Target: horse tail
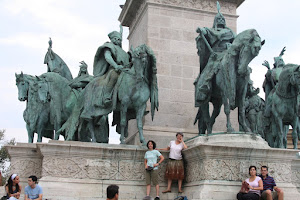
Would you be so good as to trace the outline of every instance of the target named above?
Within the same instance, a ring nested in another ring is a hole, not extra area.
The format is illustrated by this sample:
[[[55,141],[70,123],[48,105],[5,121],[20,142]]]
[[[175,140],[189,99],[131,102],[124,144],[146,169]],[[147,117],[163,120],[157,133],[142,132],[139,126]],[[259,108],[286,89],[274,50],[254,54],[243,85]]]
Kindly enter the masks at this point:
[[[150,66],[149,73],[150,91],[151,112],[152,121],[154,119],[155,109],[158,111],[159,104],[158,97],[158,90],[157,77],[156,58],[151,48],[144,44],[147,55],[148,53],[149,58],[148,58],[150,62],[149,65]]]

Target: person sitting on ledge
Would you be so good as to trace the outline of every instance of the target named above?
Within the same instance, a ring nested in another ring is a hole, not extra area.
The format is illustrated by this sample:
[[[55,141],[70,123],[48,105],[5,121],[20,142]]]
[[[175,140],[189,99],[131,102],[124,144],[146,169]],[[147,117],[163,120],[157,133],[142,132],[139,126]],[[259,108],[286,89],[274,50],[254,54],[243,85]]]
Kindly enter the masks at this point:
[[[20,180],[18,175],[16,174],[12,174],[9,178],[6,185],[5,184],[5,189],[7,194],[6,198],[10,200],[14,200],[19,199],[22,188],[21,185],[19,185]]]
[[[119,186],[115,185],[109,185],[107,188],[107,200],[118,200],[119,194]]]
[[[273,178],[274,177],[269,176],[268,173],[268,167],[266,166],[262,166],[261,169],[261,173],[260,177],[262,178],[263,184],[263,188],[262,192],[261,197],[262,200],[274,200],[278,199],[279,200],[283,200],[284,193],[283,192],[280,188],[277,187],[275,182]]]
[[[263,183],[260,177],[258,176],[256,176],[256,167],[254,166],[250,166],[249,168],[249,172],[250,178],[248,178],[244,181],[242,182],[246,182],[248,183],[248,187],[249,189],[248,193],[244,193],[240,192],[237,194],[237,199],[240,200],[259,200],[260,198],[260,190],[263,190]]]
[[[43,192],[42,187],[37,184],[37,177],[33,175],[28,177],[28,186],[25,187],[25,200],[42,200]]]

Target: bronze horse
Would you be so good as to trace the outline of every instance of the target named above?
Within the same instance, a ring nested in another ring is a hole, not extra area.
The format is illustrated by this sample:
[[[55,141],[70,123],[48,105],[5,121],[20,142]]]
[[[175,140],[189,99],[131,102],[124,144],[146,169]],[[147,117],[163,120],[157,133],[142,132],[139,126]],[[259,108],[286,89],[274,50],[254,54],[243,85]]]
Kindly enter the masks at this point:
[[[279,148],[284,148],[285,142],[284,125],[291,125],[293,128],[292,134],[294,149],[297,149],[298,140],[300,136],[299,117],[299,111],[300,85],[300,65],[288,64],[283,67],[284,68],[279,77],[278,83],[269,96],[268,101],[271,105],[271,112],[272,114],[271,119],[273,123],[272,131],[272,135],[276,137],[274,144],[274,147]]]
[[[205,100],[198,102],[200,106],[196,118],[195,123],[198,121],[199,134],[204,134],[206,129],[208,134],[212,133],[212,127],[215,122],[216,117],[218,116],[222,105],[224,105],[224,111],[226,115],[227,123],[226,122],[227,132],[233,132],[234,130],[231,125],[230,116],[230,111],[238,107],[238,115],[239,123],[243,131],[250,132],[250,128],[247,126],[245,118],[245,100],[250,73],[251,70],[248,66],[252,59],[257,56],[264,42],[262,42],[260,37],[255,29],[250,29],[244,31],[237,35],[229,49],[222,55],[215,58],[212,57],[217,55],[211,55],[210,59],[216,59],[215,62],[219,62],[217,71],[212,81],[212,87],[211,92]],[[199,94],[199,99],[203,99],[201,92],[197,91],[198,85],[199,81],[195,83],[196,89],[195,93],[196,103]],[[214,109],[211,118],[209,112],[209,102],[212,102]]]
[[[28,143],[33,143],[34,133],[38,134],[37,142],[42,142],[42,137],[53,138],[53,125],[51,124],[49,116],[50,112],[49,103],[44,104],[39,98],[37,90],[38,86],[36,77],[30,75],[24,74],[21,71],[21,74],[15,74],[16,78],[16,84],[18,88],[18,99],[21,101],[27,101],[26,108],[23,114],[24,121],[26,122],[26,127],[28,134]]]

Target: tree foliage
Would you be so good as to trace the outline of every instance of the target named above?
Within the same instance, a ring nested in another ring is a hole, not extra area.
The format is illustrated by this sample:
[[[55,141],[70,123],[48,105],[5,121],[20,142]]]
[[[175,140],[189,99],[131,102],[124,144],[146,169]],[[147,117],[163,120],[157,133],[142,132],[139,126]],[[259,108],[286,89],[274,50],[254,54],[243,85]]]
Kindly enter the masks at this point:
[[[3,146],[8,145],[15,145],[16,143],[15,138],[11,139],[10,141],[6,141],[5,138],[5,130],[3,129],[4,130],[0,130],[0,146],[1,144],[0,153],[0,165],[2,180],[2,186],[5,182],[5,181],[9,175],[9,167],[10,159],[7,151],[5,147]]]

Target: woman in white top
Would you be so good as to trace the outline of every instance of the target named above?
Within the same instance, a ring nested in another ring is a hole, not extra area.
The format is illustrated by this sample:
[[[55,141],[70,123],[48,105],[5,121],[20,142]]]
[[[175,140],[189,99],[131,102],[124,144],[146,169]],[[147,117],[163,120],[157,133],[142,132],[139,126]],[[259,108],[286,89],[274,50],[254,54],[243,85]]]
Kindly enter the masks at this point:
[[[263,190],[263,183],[260,177],[258,176],[256,176],[256,167],[254,166],[250,166],[249,168],[249,172],[250,178],[248,178],[244,181],[250,185],[248,185],[249,191],[248,193],[243,193],[239,192],[237,195],[237,199],[240,200],[259,200],[260,196],[261,195],[260,190]]]
[[[183,133],[179,132],[176,135],[176,140],[170,142],[170,143],[167,148],[159,149],[160,150],[170,150],[169,158],[167,166],[165,175],[168,180],[168,186],[166,190],[162,192],[164,193],[171,192],[171,188],[172,180],[178,180],[178,192],[180,193],[184,192],[182,190],[182,182],[184,178],[184,166],[182,158],[182,150],[186,149],[187,147],[183,140]]]

